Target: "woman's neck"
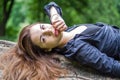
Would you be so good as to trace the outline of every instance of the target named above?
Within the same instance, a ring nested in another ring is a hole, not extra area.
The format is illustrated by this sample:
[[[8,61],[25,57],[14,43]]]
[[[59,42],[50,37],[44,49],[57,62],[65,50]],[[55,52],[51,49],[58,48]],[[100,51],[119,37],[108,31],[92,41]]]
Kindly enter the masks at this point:
[[[62,34],[62,38],[60,42],[58,47],[60,47],[60,48],[64,46],[70,39],[72,39],[71,35],[70,37],[70,32],[63,32]]]
[[[58,47],[63,47],[68,41],[69,43],[69,40],[73,39],[76,34],[80,34],[81,33],[88,28],[85,26],[80,26],[78,27],[73,30],[69,32],[63,32],[62,34],[62,38],[60,42]]]

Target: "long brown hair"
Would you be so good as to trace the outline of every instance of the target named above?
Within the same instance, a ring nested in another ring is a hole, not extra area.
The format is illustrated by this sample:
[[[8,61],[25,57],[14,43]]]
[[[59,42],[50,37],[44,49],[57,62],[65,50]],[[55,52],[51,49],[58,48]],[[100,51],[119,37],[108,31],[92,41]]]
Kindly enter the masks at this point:
[[[20,33],[18,40],[18,42],[14,48],[8,52],[2,55],[0,59],[2,60],[0,60],[3,63],[4,67],[3,75],[3,79],[8,80],[53,80],[61,76],[61,74],[62,74],[66,73],[65,69],[61,67],[60,66],[59,64],[54,61],[51,52],[50,54],[44,53],[45,52],[40,49],[40,48],[33,44],[30,38],[30,30],[31,26],[32,26],[35,24],[24,27]],[[5,62],[1,59],[4,59],[6,60],[6,65]]]

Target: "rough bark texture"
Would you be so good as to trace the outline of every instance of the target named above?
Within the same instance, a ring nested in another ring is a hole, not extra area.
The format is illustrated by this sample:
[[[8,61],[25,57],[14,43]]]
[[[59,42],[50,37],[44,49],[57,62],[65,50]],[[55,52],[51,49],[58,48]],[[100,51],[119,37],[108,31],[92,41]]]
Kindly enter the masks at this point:
[[[74,63],[68,60],[63,56],[59,55],[56,55],[60,60],[62,66],[64,66],[70,71],[68,75],[60,77],[58,80],[120,80],[116,78],[112,78],[108,76],[103,75],[92,69],[86,66],[78,65],[77,65]],[[10,48],[16,44],[16,43],[8,41],[2,40],[0,40],[0,54],[2,54]],[[0,72],[0,76],[1,78],[2,71],[1,69]]]

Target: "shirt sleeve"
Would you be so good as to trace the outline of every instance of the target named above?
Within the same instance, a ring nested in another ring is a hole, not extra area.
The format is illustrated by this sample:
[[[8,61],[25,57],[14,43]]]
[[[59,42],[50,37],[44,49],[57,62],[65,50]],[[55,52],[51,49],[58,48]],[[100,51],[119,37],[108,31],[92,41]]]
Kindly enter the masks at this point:
[[[116,77],[120,77],[120,63],[118,61],[111,57],[109,57],[104,53],[103,53],[97,49],[97,48],[86,42],[82,41],[81,40],[80,45],[77,45],[79,46],[73,48],[72,50],[76,50],[75,53],[76,54],[68,55],[67,56],[75,59],[79,62],[83,64],[86,64],[91,67],[94,68],[103,73],[107,73],[109,75]],[[77,51],[76,49],[77,47]]]

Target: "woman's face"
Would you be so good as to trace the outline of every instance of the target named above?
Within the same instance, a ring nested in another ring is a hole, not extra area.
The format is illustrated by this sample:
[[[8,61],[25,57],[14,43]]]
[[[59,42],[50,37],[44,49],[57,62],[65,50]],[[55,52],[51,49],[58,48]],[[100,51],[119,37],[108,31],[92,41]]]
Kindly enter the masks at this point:
[[[33,25],[30,30],[31,39],[33,43],[41,48],[46,49],[46,50],[51,49],[57,47],[62,37],[62,33],[60,33],[56,30],[55,30],[51,24],[38,23],[38,24]]]

